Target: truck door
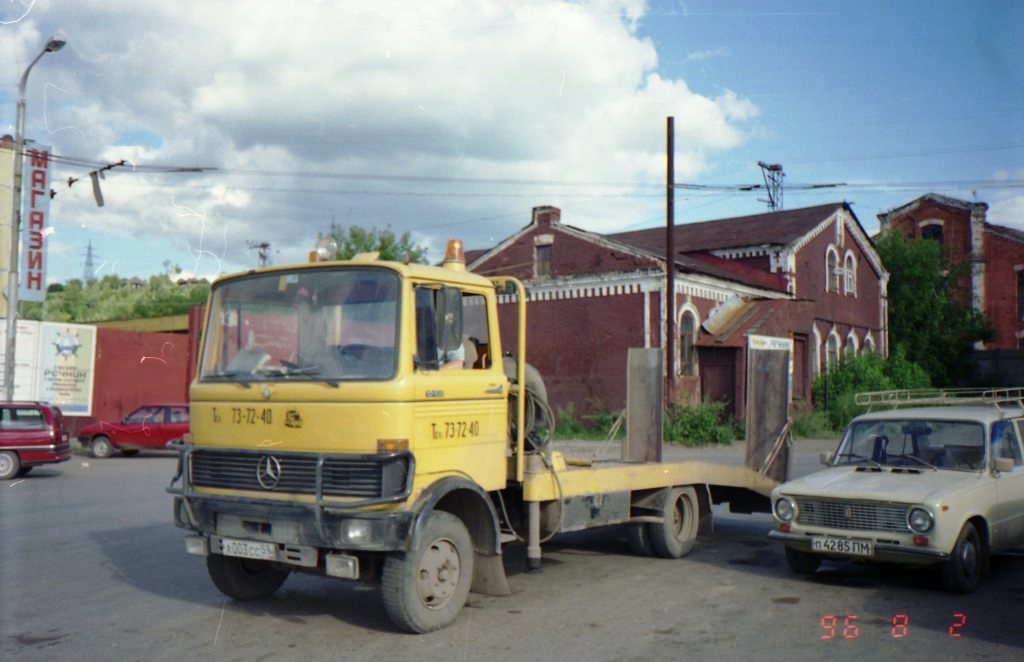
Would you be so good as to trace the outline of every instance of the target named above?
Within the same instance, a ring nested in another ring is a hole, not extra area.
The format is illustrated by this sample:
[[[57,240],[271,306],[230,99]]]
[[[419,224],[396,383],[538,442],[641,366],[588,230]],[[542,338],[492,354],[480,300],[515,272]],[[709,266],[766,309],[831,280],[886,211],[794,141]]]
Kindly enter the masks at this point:
[[[416,312],[415,410],[417,473],[446,472],[454,471],[469,476],[487,491],[505,487],[507,428],[506,409],[507,381],[502,371],[500,357],[493,357],[493,298],[483,293],[431,284],[418,285],[413,289]]]

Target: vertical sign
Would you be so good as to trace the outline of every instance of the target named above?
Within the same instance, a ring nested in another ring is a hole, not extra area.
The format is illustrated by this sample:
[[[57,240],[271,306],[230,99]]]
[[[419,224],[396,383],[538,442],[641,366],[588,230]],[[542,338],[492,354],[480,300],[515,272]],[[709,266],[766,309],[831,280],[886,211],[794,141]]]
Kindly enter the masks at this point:
[[[43,302],[45,298],[46,290],[46,229],[49,216],[50,198],[49,147],[33,147],[25,157],[27,163],[24,169],[23,188],[21,256],[21,274],[19,290],[19,300]]]

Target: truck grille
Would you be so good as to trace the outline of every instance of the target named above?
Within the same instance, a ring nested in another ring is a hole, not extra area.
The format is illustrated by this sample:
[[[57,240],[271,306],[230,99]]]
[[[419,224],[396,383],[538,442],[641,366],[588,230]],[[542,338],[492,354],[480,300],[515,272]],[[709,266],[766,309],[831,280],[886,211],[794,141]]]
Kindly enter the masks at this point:
[[[194,486],[276,493],[317,494],[318,473],[321,480],[322,496],[373,499],[399,497],[406,491],[410,475],[410,454],[374,456],[347,456],[293,453],[266,453],[250,451],[229,451],[197,449],[191,453],[191,481]],[[263,472],[261,481],[261,461],[266,462],[265,458],[272,458],[275,478]]]
[[[908,532],[907,515],[909,506],[901,504],[888,504],[842,501],[830,501],[796,498],[798,511],[797,523],[805,525],[850,530],[863,530],[901,532]]]

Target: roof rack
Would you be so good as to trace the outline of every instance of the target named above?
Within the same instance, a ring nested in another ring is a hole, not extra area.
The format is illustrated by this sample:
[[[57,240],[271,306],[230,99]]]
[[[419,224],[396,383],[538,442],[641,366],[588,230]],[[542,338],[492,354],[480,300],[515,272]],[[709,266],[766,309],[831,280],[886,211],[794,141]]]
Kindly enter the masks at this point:
[[[946,406],[979,404],[992,405],[998,408],[1002,405],[1014,405],[1024,408],[1024,387],[992,388],[935,389],[910,389],[857,393],[855,397],[855,404],[870,408],[877,406],[893,407],[916,406]]]

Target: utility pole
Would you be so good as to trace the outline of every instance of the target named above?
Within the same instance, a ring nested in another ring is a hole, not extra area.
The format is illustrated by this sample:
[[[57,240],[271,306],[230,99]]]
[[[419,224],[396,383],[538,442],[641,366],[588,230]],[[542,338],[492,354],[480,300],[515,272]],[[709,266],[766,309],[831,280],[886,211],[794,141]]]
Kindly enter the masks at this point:
[[[270,250],[271,244],[267,242],[248,241],[247,244],[249,248],[257,251],[258,259],[258,267],[261,268],[268,266],[270,263]]]
[[[667,119],[666,150],[667,154],[666,181],[666,296],[665,305],[666,314],[665,327],[664,351],[666,369],[665,403],[671,403],[675,373],[673,349],[675,336],[675,256],[674,221],[674,117],[670,115]]]

